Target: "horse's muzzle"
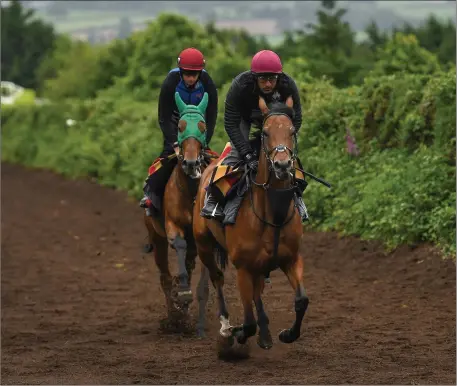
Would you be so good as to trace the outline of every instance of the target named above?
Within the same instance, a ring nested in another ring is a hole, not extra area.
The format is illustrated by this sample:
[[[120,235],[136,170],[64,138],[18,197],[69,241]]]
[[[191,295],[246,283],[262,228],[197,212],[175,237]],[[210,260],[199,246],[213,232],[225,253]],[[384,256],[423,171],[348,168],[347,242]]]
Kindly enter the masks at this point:
[[[194,179],[202,177],[201,176],[201,161],[197,159],[195,160],[188,160],[184,159],[182,162],[182,167],[184,171],[189,177]]]
[[[282,180],[286,180],[290,175],[293,164],[291,159],[286,159],[288,160],[278,160],[274,161],[273,166],[274,171],[277,179]]]

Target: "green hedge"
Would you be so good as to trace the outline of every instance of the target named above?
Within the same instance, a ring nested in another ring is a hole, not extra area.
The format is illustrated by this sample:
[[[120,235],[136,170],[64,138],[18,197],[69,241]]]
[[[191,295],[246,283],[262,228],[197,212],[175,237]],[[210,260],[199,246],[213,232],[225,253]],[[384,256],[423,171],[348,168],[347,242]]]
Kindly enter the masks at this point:
[[[334,187],[330,190],[312,181],[304,195],[310,214],[312,227],[323,230],[336,230],[344,234],[358,235],[363,238],[382,240],[389,249],[403,243],[431,242],[443,248],[446,253],[455,253],[455,73],[439,73],[434,75],[398,75],[366,80],[362,86],[339,90],[324,80],[299,85],[302,92],[303,106],[303,126],[299,136],[300,156],[305,169],[328,180]],[[87,101],[73,101],[58,105],[28,106],[2,110],[3,133],[2,148],[2,160],[51,169],[71,177],[90,176],[96,178],[101,184],[125,190],[137,198],[141,197],[143,181],[150,163],[161,152],[162,136],[156,120],[157,104],[136,102],[130,97],[117,98],[102,93],[98,99]],[[222,127],[225,95],[228,89],[226,84],[221,90],[218,124],[211,147],[220,152],[228,138]],[[356,158],[347,154],[345,139],[346,128],[350,128],[357,139],[362,154]],[[70,127],[65,124],[67,118],[73,118],[77,123]]]

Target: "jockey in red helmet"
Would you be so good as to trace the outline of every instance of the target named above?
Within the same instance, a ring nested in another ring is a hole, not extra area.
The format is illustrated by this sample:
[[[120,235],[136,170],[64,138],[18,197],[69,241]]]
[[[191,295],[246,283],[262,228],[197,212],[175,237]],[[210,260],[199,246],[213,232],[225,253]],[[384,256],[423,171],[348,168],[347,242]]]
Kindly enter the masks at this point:
[[[194,48],[187,48],[180,53],[177,60],[178,66],[181,70],[196,71],[202,71],[205,66],[205,60],[203,55],[198,49]]]
[[[162,205],[162,199],[166,184],[175,166],[175,162],[167,162],[168,157],[179,152],[177,141],[179,114],[174,95],[177,91],[182,99],[186,104],[199,105],[206,91],[208,95],[208,104],[205,115],[207,128],[206,137],[206,143],[208,147],[216,125],[218,97],[216,88],[212,79],[205,70],[205,60],[202,52],[195,48],[187,48],[180,53],[177,59],[177,67],[170,71],[161,86],[158,108],[158,121],[163,134],[163,149],[159,157],[164,160],[159,170],[147,178],[143,188],[144,196],[140,202],[140,206],[147,209],[147,214],[160,213]]]
[[[251,69],[240,74],[234,79],[226,97],[225,105],[224,126],[232,145],[231,151],[221,164],[233,166],[241,161],[247,164],[249,168],[256,169],[258,164],[257,159],[260,147],[260,138],[248,141],[251,125],[255,124],[261,127],[262,123],[262,115],[258,106],[260,94],[268,104],[275,102],[285,102],[288,97],[292,95],[294,112],[293,123],[297,133],[302,123],[301,104],[298,90],[294,80],[283,72],[281,60],[275,52],[268,50],[262,50],[255,54],[251,63]],[[215,218],[221,221],[224,219],[222,198],[218,188],[207,190],[205,203],[200,215],[207,218]],[[302,196],[307,184],[305,180],[299,180],[297,188],[297,193],[294,198],[297,207],[303,222],[308,219],[307,209],[303,201]]]

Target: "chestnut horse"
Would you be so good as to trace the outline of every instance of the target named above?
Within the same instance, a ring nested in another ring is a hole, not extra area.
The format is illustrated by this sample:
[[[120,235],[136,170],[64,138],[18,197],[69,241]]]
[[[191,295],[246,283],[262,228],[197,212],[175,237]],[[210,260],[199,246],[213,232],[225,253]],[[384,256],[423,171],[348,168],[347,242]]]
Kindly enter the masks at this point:
[[[178,162],[167,183],[164,194],[163,205],[163,215],[159,217],[144,215],[145,224],[148,230],[148,241],[154,251],[155,262],[160,272],[160,280],[162,289],[165,295],[169,316],[173,315],[176,308],[187,311],[188,305],[192,302],[191,279],[197,253],[192,231],[192,219],[194,202],[202,172],[210,161],[204,150],[206,143],[206,126],[204,116],[208,101],[207,92],[198,106],[186,105],[176,92],[175,99],[180,115],[178,126],[178,139],[179,149]],[[199,302],[206,303],[209,292],[209,277],[206,267],[202,265],[201,277],[198,287],[198,294]],[[168,258],[168,245],[176,251],[178,258],[178,275],[173,279],[170,273]],[[204,335],[205,306],[200,308],[199,321],[197,325],[199,335]]]
[[[218,297],[219,315],[221,325],[220,334],[226,338],[235,337],[239,343],[244,344],[248,338],[255,335],[258,323],[259,329],[258,345],[266,350],[272,347],[272,338],[268,327],[269,321],[262,302],[261,296],[263,292],[265,276],[272,270],[279,268],[285,273],[295,293],[295,321],[291,328],[281,331],[278,338],[285,343],[291,343],[299,339],[301,326],[309,302],[303,283],[303,260],[299,250],[303,230],[300,217],[292,199],[294,192],[293,178],[295,170],[296,152],[296,133],[292,123],[293,101],[290,96],[285,103],[276,104],[270,111],[263,98],[259,98],[259,106],[264,118],[261,135],[261,148],[257,173],[249,182],[247,193],[240,206],[235,224],[225,226],[225,230],[217,220],[209,220],[199,216],[200,211],[204,204],[205,190],[216,163],[209,166],[205,171],[201,179],[194,209],[194,221],[193,230],[199,257],[207,268]],[[226,260],[228,255],[237,271],[237,283],[244,310],[244,323],[239,326],[230,326],[229,315],[223,293],[224,276],[215,259],[215,252],[220,253],[221,247]],[[253,309],[253,301],[256,307],[258,319],[257,324]]]

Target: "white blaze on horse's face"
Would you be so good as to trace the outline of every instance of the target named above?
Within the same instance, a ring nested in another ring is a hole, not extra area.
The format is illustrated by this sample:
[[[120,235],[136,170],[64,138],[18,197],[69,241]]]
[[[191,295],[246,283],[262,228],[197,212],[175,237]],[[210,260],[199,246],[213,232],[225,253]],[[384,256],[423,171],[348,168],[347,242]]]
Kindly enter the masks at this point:
[[[293,175],[294,161],[295,137],[294,138],[295,130],[292,121],[288,115],[281,111],[270,111],[264,99],[260,96],[259,101],[259,107],[265,119],[263,127],[263,149],[270,164],[270,166],[274,172],[277,179],[282,180],[287,180]],[[290,95],[285,103],[288,108],[293,108],[293,99]]]

